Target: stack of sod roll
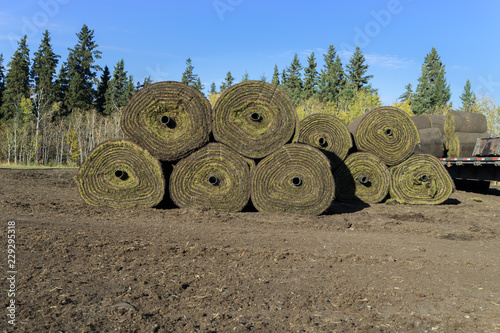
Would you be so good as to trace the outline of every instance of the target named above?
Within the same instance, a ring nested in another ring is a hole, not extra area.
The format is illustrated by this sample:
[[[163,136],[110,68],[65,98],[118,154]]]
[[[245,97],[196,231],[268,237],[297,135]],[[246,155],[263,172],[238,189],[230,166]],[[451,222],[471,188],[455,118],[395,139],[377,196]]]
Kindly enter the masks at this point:
[[[445,144],[447,151],[447,156],[451,158],[466,157],[471,157],[477,140],[478,138],[489,137],[486,117],[483,114],[457,111],[452,110],[447,113],[445,120],[444,127]]]
[[[95,148],[84,162],[75,178],[82,198],[88,204],[114,207],[157,206],[163,202],[170,202],[179,207],[201,207],[227,212],[238,212],[250,205],[261,212],[284,212],[304,214],[322,214],[336,198],[341,201],[360,200],[369,203],[379,203],[390,197],[403,203],[436,204],[445,201],[453,190],[453,184],[447,172],[434,156],[415,153],[420,140],[418,128],[410,117],[395,108],[383,107],[368,112],[348,126],[334,115],[314,114],[299,122],[295,108],[289,97],[277,86],[261,81],[246,81],[233,86],[223,92],[212,108],[206,97],[195,89],[179,82],[168,81],[155,83],[137,92],[127,105],[122,115],[121,126],[127,138],[120,140],[108,141]]]

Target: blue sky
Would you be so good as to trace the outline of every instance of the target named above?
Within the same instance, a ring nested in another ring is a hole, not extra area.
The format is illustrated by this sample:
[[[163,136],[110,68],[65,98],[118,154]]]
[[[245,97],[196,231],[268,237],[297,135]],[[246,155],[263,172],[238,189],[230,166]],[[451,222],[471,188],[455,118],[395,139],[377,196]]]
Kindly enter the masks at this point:
[[[133,1],[129,0],[26,0],[12,1],[0,0],[0,51],[4,56],[4,67],[10,61],[20,38],[27,33],[31,54],[37,50],[44,31],[49,30],[55,52],[61,56],[60,62],[66,60],[69,51],[77,42],[76,34],[85,23],[93,31],[103,57],[98,62],[100,66],[108,65],[111,71],[120,59],[124,59],[126,71],[134,76],[134,81],[141,81],[148,75],[155,81],[180,80],[188,57],[192,59],[195,74],[199,75],[207,91],[213,81],[219,86],[229,70],[239,82],[246,71],[251,79],[260,79],[263,74],[270,80],[276,63],[281,73],[297,53],[303,66],[307,66],[307,57],[314,51],[320,69],[323,65],[323,55],[330,45],[334,45],[346,65],[356,44],[360,46],[369,66],[368,74],[373,75],[372,86],[378,90],[384,104],[392,104],[403,92],[406,84],[411,83],[415,90],[425,56],[434,46],[446,67],[447,80],[451,87],[453,107],[460,107],[459,97],[468,77],[476,93],[490,95],[500,102],[500,0],[471,1],[403,0],[359,1],[313,0],[309,1],[283,0],[187,0],[180,1],[160,0]]]

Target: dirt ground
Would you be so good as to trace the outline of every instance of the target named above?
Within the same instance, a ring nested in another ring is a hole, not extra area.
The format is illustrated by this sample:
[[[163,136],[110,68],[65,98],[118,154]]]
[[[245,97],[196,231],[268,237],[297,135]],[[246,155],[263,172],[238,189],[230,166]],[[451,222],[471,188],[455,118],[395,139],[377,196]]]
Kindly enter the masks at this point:
[[[81,200],[72,177],[77,173],[72,169],[26,170],[0,169],[0,214],[2,258],[0,268],[3,311],[0,322],[1,331],[38,332],[341,332],[500,332],[500,190],[492,187],[487,195],[458,191],[442,206],[422,206],[380,204],[369,206],[337,204],[326,214],[319,216],[249,212],[229,214],[200,209],[114,209],[90,207]],[[16,263],[15,328],[8,323],[9,287],[7,259],[8,220],[16,223]]]

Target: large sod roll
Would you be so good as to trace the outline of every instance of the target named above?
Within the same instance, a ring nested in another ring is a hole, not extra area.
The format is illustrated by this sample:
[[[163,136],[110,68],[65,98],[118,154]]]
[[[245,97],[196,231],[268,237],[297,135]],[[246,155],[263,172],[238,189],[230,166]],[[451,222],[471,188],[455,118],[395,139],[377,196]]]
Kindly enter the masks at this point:
[[[445,135],[448,137],[452,135],[452,133],[458,132],[467,133],[484,133],[488,132],[487,121],[485,115],[478,113],[474,113],[458,111],[450,110],[446,116],[444,127]]]
[[[265,157],[292,139],[295,133],[298,133],[299,122],[295,109],[289,97],[279,88],[275,85],[261,81],[245,81],[231,87],[220,96],[214,107],[214,114],[213,133],[216,141],[226,144],[245,156],[257,159]]]
[[[152,84],[136,93],[128,103],[122,116],[121,125],[124,132],[130,139],[149,151],[155,157],[164,161],[174,161],[186,156],[208,142],[211,129],[211,107],[209,102],[202,93],[183,83],[171,81],[165,81]]]
[[[139,206],[152,207],[157,205],[162,201],[165,191],[165,182],[161,163],[145,150],[134,143],[124,140],[114,140],[105,142],[96,147],[90,154],[80,168],[75,178],[82,199],[90,205],[123,208]]]
[[[262,160],[257,164],[252,180],[252,201],[257,210],[268,212],[285,212],[305,214],[320,214],[328,208],[334,199],[335,186],[330,163],[327,157],[319,150],[308,145],[297,143],[292,143],[284,146]]]
[[[416,145],[420,140],[417,128],[414,123],[408,115],[397,108],[391,107],[379,107],[354,120],[348,127],[354,137],[356,148],[360,151],[369,152],[375,154],[385,163],[389,166],[397,165],[407,159],[413,153]]]
[[[370,153],[362,152],[358,152],[350,155],[345,159],[344,163],[337,168],[334,173],[336,195],[336,199],[346,202],[360,200],[367,203],[377,203],[383,201],[388,195],[391,179],[389,170],[385,164],[376,156]]]
[[[489,133],[468,133],[456,132],[446,137],[446,147],[448,151],[447,156],[450,158],[468,157],[472,157],[477,140],[479,138],[489,137]]]
[[[299,142],[304,143],[322,150],[330,159],[332,164],[332,168],[334,168],[342,161],[346,158],[349,150],[352,146],[352,137],[345,123],[336,116],[328,114],[313,114],[303,119],[300,123]]]
[[[415,149],[414,154],[429,154],[438,158],[442,158],[444,155],[444,145],[442,136],[441,131],[437,128],[424,128],[419,130],[420,142]]]
[[[392,179],[390,191],[391,198],[401,203],[414,204],[440,204],[447,200],[455,188],[454,182],[445,168],[436,157],[426,154],[418,154],[412,156],[402,163],[389,169]]]
[[[248,203],[250,196],[250,188],[251,172],[254,164],[252,160],[244,158],[234,150],[220,143],[210,143],[176,164],[171,175],[169,184],[171,200],[180,208],[198,206],[228,212],[236,212],[242,210]]]
[[[433,128],[439,129],[442,136],[444,136],[444,130],[445,116],[443,115],[421,115],[417,116],[412,116],[411,118],[414,122],[418,130]]]

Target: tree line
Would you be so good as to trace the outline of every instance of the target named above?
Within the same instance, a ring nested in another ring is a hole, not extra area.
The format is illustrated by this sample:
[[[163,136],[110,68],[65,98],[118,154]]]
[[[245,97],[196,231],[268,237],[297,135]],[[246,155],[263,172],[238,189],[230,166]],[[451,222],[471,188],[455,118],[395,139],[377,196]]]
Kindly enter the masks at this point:
[[[0,160],[9,163],[56,165],[80,165],[95,146],[107,139],[122,137],[119,121],[124,107],[137,90],[152,83],[151,77],[134,84],[133,76],[127,73],[123,59],[117,62],[112,73],[108,67],[101,68],[96,61],[102,57],[94,38],[94,31],[85,26],[76,34],[77,42],[73,48],[68,48],[68,58],[62,62],[52,48],[50,33],[46,30],[39,46],[31,59],[26,35],[21,39],[6,69],[3,64],[3,54],[0,54]],[[378,90],[373,88],[370,82],[373,76],[368,74],[369,67],[361,50],[358,46],[346,65],[343,64],[334,46],[330,45],[323,57],[324,65],[319,69],[314,51],[309,55],[305,67],[301,64],[296,53],[291,63],[280,71],[276,64],[270,81],[262,74],[261,80],[280,86],[292,98],[301,119],[312,113],[332,113],[348,123],[369,110],[381,105]],[[445,66],[433,47],[425,58],[415,92],[409,83],[395,105],[412,115],[431,113],[443,113],[450,108],[450,88],[446,81]],[[472,90],[468,79],[461,97],[463,110],[488,113],[492,124],[498,124],[500,110],[490,98],[477,98]],[[195,74],[192,62],[189,57],[181,78],[182,82],[203,92],[205,88],[199,76]],[[225,79],[218,88],[214,81],[208,90],[208,97],[213,104],[223,91],[235,84],[236,80],[229,70]],[[248,80],[250,76],[246,72],[240,81]]]

